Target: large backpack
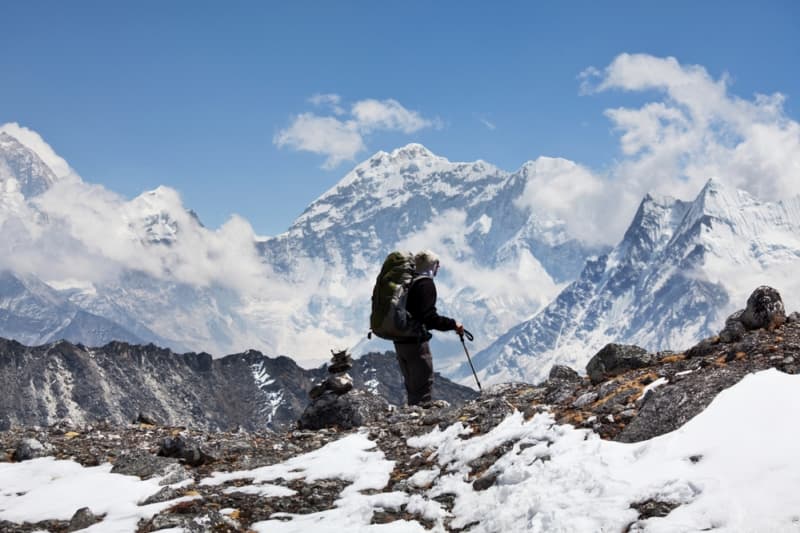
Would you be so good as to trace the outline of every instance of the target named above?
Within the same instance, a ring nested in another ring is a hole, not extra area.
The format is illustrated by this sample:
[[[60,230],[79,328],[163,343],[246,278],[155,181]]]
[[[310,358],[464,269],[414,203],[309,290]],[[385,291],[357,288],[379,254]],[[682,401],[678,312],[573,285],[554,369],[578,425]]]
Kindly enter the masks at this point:
[[[373,334],[388,340],[394,340],[411,337],[418,337],[421,333],[421,324],[412,318],[406,309],[406,302],[409,288],[415,279],[413,253],[396,251],[389,254],[384,261],[373,290],[372,301],[372,310],[370,318],[370,327]]]

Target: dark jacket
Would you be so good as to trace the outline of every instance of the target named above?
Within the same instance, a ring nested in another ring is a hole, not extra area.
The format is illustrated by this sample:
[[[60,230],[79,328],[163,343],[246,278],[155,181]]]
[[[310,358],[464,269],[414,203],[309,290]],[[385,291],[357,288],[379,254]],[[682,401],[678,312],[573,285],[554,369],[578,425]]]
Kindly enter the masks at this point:
[[[409,289],[406,306],[407,311],[409,312],[413,319],[421,323],[424,327],[421,338],[417,339],[410,339],[406,342],[417,342],[430,340],[432,336],[428,330],[450,331],[456,329],[456,321],[451,318],[439,315],[436,309],[437,292],[433,279],[429,277],[422,277],[415,280]]]

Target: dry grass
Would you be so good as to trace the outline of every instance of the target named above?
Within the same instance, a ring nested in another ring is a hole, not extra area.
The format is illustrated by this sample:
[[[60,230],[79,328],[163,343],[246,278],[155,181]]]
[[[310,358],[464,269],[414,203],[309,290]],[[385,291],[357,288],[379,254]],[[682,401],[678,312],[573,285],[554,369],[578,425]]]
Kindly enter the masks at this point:
[[[570,424],[577,427],[582,425],[586,421],[587,417],[583,412],[577,411],[568,411],[570,412],[563,413],[561,419],[560,417],[559,423],[563,423]]]

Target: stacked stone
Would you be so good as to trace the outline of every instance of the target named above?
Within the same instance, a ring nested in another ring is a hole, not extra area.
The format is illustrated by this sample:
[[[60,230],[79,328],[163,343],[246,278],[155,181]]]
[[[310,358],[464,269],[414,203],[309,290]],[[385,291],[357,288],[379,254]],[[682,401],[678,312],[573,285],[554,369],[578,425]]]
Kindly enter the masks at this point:
[[[389,406],[386,400],[381,397],[364,390],[353,390],[353,378],[347,373],[353,367],[353,360],[346,350],[332,350],[332,360],[328,367],[329,376],[325,380],[313,387],[309,394],[312,399],[298,421],[298,428],[315,430],[335,427],[343,429],[350,429],[380,420],[388,412]]]
[[[310,396],[312,400],[322,396],[327,390],[339,396],[346,394],[353,389],[353,378],[347,373],[353,367],[353,359],[346,350],[336,351],[332,350],[332,356],[331,363],[328,367],[329,376],[321,383],[315,386],[310,392]]]

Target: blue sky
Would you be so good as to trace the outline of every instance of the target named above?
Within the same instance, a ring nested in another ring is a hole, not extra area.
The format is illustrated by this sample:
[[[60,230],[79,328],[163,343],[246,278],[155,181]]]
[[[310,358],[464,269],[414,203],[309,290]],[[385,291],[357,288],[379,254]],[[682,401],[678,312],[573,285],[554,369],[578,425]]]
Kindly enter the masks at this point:
[[[509,171],[542,155],[571,159],[602,175],[621,158],[620,135],[603,111],[611,108],[640,106],[655,97],[650,90],[632,91],[626,83],[581,95],[581,73],[594,66],[600,73],[622,53],[675,58],[683,66],[700,65],[714,81],[726,76],[729,94],[751,101],[755,93],[784,95],[783,114],[795,122],[800,114],[800,2],[779,2],[349,2],[51,2],[29,1],[4,4],[0,37],[0,124],[14,122],[38,132],[85,179],[129,197],[164,184],[175,188],[208,226],[217,227],[235,212],[248,219],[258,234],[271,235],[284,231],[309,203],[337,182],[351,167],[375,152],[417,141],[450,160],[485,160]],[[309,141],[287,134],[303,115],[343,123],[357,121],[356,149],[339,151],[340,159],[306,150]],[[383,110],[390,104],[403,113],[388,121],[355,106],[371,102]],[[335,106],[314,105],[313,95],[336,95]]]

